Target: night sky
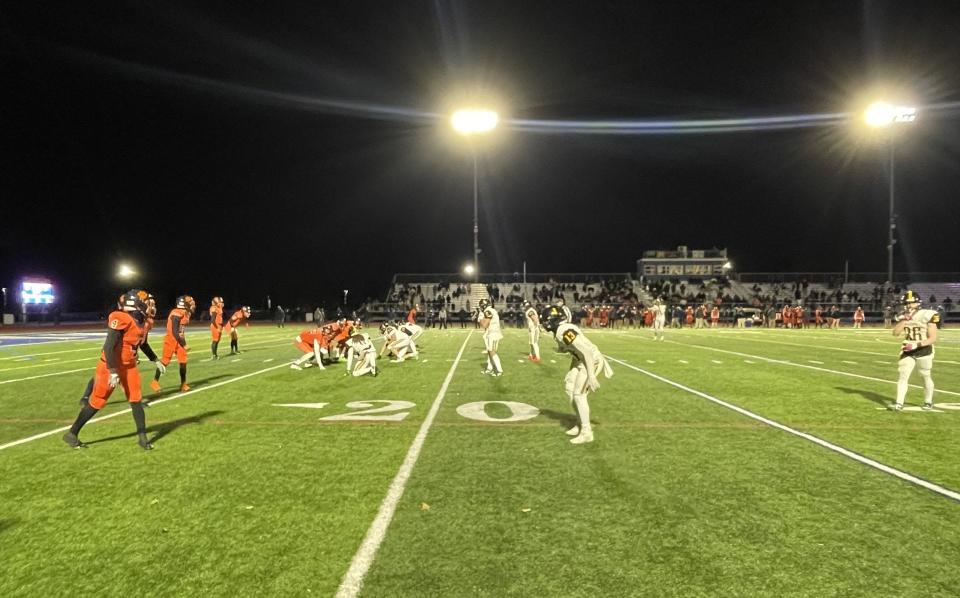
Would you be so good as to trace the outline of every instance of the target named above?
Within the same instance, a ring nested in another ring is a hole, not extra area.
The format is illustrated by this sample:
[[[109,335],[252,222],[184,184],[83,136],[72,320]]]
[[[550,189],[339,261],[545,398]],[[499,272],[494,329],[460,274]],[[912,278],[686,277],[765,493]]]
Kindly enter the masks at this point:
[[[347,287],[352,300],[382,295],[395,272],[454,272],[472,257],[472,162],[470,146],[450,133],[446,113],[468,96],[496,102],[503,119],[696,119],[860,111],[881,90],[924,106],[960,102],[960,2],[559,2],[507,1],[182,2],[133,0],[126,2],[10,2],[0,12],[4,164],[0,174],[0,280],[8,288],[23,274],[47,275],[60,285],[67,310],[99,308],[121,288],[112,275],[122,258],[143,271],[139,283],[162,298],[189,291],[204,307],[212,294],[263,308],[267,293],[277,302],[332,305]],[[527,133],[504,127],[479,145],[481,270],[546,272],[631,271],[645,249],[728,247],[738,271],[840,271],[847,259],[853,272],[886,269],[887,174],[885,145],[851,125],[796,130],[645,136]],[[898,271],[956,271],[960,186],[960,111],[921,109],[919,120],[897,132]]]

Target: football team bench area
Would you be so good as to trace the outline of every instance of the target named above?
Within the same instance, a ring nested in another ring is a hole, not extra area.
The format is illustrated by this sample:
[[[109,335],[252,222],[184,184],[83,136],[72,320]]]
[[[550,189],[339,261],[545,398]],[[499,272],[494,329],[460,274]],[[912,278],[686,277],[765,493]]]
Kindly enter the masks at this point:
[[[153,395],[145,416],[154,451],[139,451],[127,406],[119,392],[83,431],[88,450],[71,450],[59,439],[98,360],[102,337],[45,334],[42,342],[3,342],[0,349],[0,594],[6,596],[63,595],[229,595],[498,596],[883,595],[956,596],[960,583],[955,563],[960,555],[960,464],[960,334],[941,328],[933,372],[935,409],[921,410],[923,388],[914,378],[902,412],[887,409],[895,397],[900,340],[878,326],[859,329],[667,329],[665,342],[654,342],[649,330],[625,327],[584,329],[616,371],[591,397],[594,443],[572,446],[563,432],[575,421],[562,384],[570,361],[543,338],[541,363],[528,361],[527,331],[506,326],[499,349],[504,376],[481,376],[486,357],[479,330],[471,327],[425,330],[418,360],[381,364],[378,377],[346,377],[343,365],[291,371],[297,327],[252,326],[242,337],[240,354],[213,361],[191,355],[191,391],[166,388]],[[205,327],[187,329],[201,347]]]

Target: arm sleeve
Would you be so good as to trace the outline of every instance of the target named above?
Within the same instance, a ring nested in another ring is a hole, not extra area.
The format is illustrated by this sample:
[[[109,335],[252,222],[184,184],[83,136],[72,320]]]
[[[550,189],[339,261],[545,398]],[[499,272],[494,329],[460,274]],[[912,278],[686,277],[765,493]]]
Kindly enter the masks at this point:
[[[119,367],[118,358],[118,353],[117,349],[121,347],[124,331],[111,328],[109,328],[103,348],[105,358],[108,369],[115,372]]]
[[[179,331],[180,327],[181,317],[173,316],[171,320],[171,329]],[[178,344],[183,347],[186,347],[186,343],[183,334],[178,334],[176,337]]]
[[[157,355],[152,349],[147,341],[144,341],[140,346],[140,348],[143,352],[146,357],[151,361],[157,361]]]

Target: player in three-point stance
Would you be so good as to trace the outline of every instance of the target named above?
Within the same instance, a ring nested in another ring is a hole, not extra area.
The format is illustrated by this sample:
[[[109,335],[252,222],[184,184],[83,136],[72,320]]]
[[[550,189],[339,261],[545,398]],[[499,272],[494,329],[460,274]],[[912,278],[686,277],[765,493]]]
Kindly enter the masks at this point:
[[[148,358],[156,362],[157,356],[146,342],[141,325],[145,317],[147,292],[134,289],[120,296],[117,309],[108,316],[108,332],[96,370],[92,392],[82,400],[81,410],[69,431],[64,434],[63,439],[71,448],[86,448],[86,444],[79,440],[78,436],[83,426],[106,404],[117,384],[122,387],[130,404],[137,431],[139,444],[145,451],[153,448],[146,436],[145,412],[142,405],[141,378],[136,366],[138,348],[142,350]],[[157,368],[163,370],[163,364],[157,361]]]
[[[346,340],[347,361],[346,365],[347,373],[355,377],[366,375],[370,375],[375,377],[379,374],[376,364],[377,352],[368,334],[364,333],[359,333],[351,336]]]
[[[478,304],[479,310],[477,320],[480,326],[484,330],[483,335],[484,344],[487,355],[487,366],[481,373],[497,377],[502,376],[503,370],[498,353],[499,342],[503,337],[499,315],[496,309],[491,306],[489,299],[480,299]]]
[[[664,339],[663,331],[665,326],[666,316],[666,306],[660,297],[654,300],[652,309],[654,317],[653,320],[653,332],[655,341],[663,341]]]
[[[329,334],[319,327],[310,330],[306,330],[300,333],[295,339],[294,345],[305,354],[290,365],[291,369],[300,370],[311,366],[315,363],[321,370],[326,369],[323,364],[323,355],[327,352]]]
[[[223,311],[224,301],[222,297],[217,296],[212,298],[209,311],[211,324],[210,323],[211,337],[211,360],[219,360],[217,352],[218,345],[221,339],[223,328]]]
[[[564,315],[555,307],[545,308],[540,317],[541,326],[553,335],[560,351],[571,354],[572,358],[569,370],[564,380],[566,393],[579,420],[579,424],[567,430],[566,434],[574,437],[569,441],[574,444],[590,443],[594,440],[590,418],[590,409],[587,396],[589,392],[594,392],[600,387],[598,377],[601,372],[608,378],[613,375],[613,371],[598,348],[590,341],[576,325],[565,321]]]
[[[540,363],[540,350],[539,346],[540,326],[539,315],[533,305],[528,300],[523,300],[522,307],[528,331],[528,340],[530,347],[529,360],[536,363]]]
[[[380,352],[381,357],[384,353],[395,355],[395,359],[391,360],[392,363],[399,363],[409,358],[418,359],[419,355],[416,343],[411,335],[401,330],[398,324],[391,322],[385,322],[380,327],[380,331],[385,343]]]
[[[893,330],[893,335],[903,339],[898,366],[899,377],[897,384],[896,402],[890,407],[896,411],[902,410],[909,383],[909,378],[915,368],[919,370],[924,386],[923,410],[929,410],[933,408],[934,383],[931,376],[934,356],[934,348],[938,335],[937,323],[941,320],[937,310],[922,309],[919,297],[909,289],[900,299],[903,310],[896,318],[897,322]]]
[[[225,331],[230,335],[231,343],[231,351],[230,355],[239,354],[240,352],[238,342],[238,334],[237,330],[241,323],[246,322],[247,327],[249,327],[249,319],[251,315],[251,308],[248,306],[244,306],[234,312],[225,326]]]
[[[188,295],[183,295],[176,299],[175,307],[168,316],[162,354],[154,378],[150,383],[151,390],[158,393],[160,389],[159,379],[175,354],[179,365],[180,383],[180,392],[187,392],[190,388],[186,382],[187,373],[188,351],[184,333],[185,328],[195,310],[196,306],[194,299]]]

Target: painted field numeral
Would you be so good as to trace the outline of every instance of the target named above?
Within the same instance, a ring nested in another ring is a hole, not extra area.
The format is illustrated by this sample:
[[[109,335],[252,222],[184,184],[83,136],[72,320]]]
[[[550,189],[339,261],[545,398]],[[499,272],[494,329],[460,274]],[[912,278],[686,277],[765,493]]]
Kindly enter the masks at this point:
[[[410,409],[416,406],[414,402],[394,400],[371,400],[367,401],[354,401],[346,404],[347,408],[361,410],[348,413],[334,415],[320,418],[321,421],[389,421],[396,422],[401,421],[409,415],[409,411],[398,412],[405,409]],[[375,407],[375,403],[386,403],[380,407]],[[384,414],[391,413],[389,416]]]
[[[456,409],[457,413],[463,417],[477,421],[497,423],[516,422],[529,420],[538,416],[540,412],[538,408],[528,404],[520,402],[506,401],[481,401],[468,403],[461,405]],[[504,418],[493,418],[487,414],[485,408],[489,404],[496,404],[506,406],[511,412],[511,416]]]

